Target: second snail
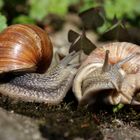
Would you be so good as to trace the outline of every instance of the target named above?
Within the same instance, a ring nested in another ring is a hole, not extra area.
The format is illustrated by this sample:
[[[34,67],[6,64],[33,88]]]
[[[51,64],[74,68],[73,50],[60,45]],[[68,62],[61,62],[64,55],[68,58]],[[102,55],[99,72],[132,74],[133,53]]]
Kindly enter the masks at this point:
[[[73,59],[79,55],[79,53],[72,52],[59,62],[58,65],[51,69],[45,73],[43,73],[49,66],[51,62],[52,56],[52,51],[53,47],[49,38],[43,30],[38,27],[34,25],[19,25],[19,24],[10,26],[6,29],[0,34],[0,68],[1,74],[14,73],[20,73],[15,75],[15,76],[5,81],[1,80],[0,87],[0,93],[10,97],[26,101],[44,102],[50,104],[57,104],[61,102],[66,95],[71,86],[76,97],[80,104],[87,104],[92,101],[94,103],[100,94],[100,100],[105,103],[114,105],[120,103],[127,104],[140,105],[140,100],[137,99],[140,95],[139,91],[140,87],[140,50],[139,46],[130,43],[122,42],[110,43],[103,46],[94,50],[81,64],[80,68],[77,67],[78,64],[70,63]],[[14,40],[14,36],[19,38],[16,40]]]

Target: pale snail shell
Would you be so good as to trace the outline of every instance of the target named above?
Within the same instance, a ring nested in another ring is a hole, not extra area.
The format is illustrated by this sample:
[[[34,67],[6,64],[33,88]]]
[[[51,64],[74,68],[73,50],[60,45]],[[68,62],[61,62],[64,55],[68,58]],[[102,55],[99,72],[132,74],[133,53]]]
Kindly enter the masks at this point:
[[[46,32],[42,30],[42,29],[35,25],[25,24],[16,24],[8,27],[3,31],[0,34],[0,73],[12,71],[32,71],[32,72],[36,71],[40,73],[45,72],[48,68],[51,62],[53,53],[53,49],[52,44]]]
[[[140,102],[135,100],[134,95],[139,94],[140,84],[140,47],[136,45],[130,43],[122,42],[116,42],[114,43],[109,43],[99,48],[97,48],[91,52],[91,53],[83,63],[75,77],[73,85],[73,93],[74,91],[76,97],[81,104],[86,104],[91,101],[91,102],[95,102],[96,98],[99,94],[103,96],[103,101],[110,104],[116,104],[120,103],[127,104],[140,104]],[[105,71],[104,72],[103,68],[105,64],[105,57],[107,54],[107,50],[109,51],[108,60],[108,66],[107,66]]]

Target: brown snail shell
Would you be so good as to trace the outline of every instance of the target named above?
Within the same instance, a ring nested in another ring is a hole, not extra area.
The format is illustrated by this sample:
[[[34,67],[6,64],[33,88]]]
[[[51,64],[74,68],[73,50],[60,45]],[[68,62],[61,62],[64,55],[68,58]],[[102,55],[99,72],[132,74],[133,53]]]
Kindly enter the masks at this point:
[[[0,93],[5,96],[8,96],[14,99],[29,102],[42,102],[48,104],[57,104],[61,102],[67,93],[71,86],[75,75],[77,71],[77,65],[69,63],[80,53],[72,52],[60,61],[59,61],[57,65],[53,67],[45,73],[41,73],[47,69],[51,62],[53,52],[52,51],[52,45],[50,40],[47,34],[43,30],[38,27],[34,25],[17,24],[10,26],[3,31],[0,35],[0,73],[2,73],[0,79]],[[13,72],[13,70],[17,74],[5,73],[8,72]],[[34,73],[38,71],[40,73]]]
[[[74,80],[73,86],[73,90],[75,94],[75,95],[80,103],[86,104],[92,100],[96,100],[97,95],[102,95],[104,99],[102,100],[110,104],[116,104],[120,103],[127,104],[140,104],[140,102],[135,100],[133,100],[135,95],[140,93],[137,92],[140,88],[140,54],[139,56],[140,51],[140,47],[131,43],[122,42],[116,42],[114,43],[110,43],[103,46],[99,48],[97,48],[92,52],[91,53],[83,63],[80,68]],[[108,61],[108,66],[106,66],[106,70],[104,72],[103,68],[106,62],[104,61]],[[107,51],[109,52],[108,58],[107,60],[106,54],[107,56]]]
[[[0,33],[0,73],[2,73],[12,71],[32,71],[32,72],[36,71],[40,73],[45,72],[46,70],[49,66],[51,62],[52,58],[53,50],[51,42],[48,36],[45,31],[42,30],[42,29],[35,25],[25,24],[16,24],[10,26]]]

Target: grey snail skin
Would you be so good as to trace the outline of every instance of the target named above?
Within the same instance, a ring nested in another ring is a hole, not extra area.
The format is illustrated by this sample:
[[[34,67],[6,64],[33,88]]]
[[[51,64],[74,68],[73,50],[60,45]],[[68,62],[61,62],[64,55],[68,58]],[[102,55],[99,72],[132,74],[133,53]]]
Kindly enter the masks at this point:
[[[108,104],[115,105],[121,103],[123,104],[140,105],[140,100],[137,100],[137,98],[140,94],[139,90],[140,88],[140,47],[131,43],[123,42],[115,42],[113,43],[109,43],[93,50],[89,56],[87,58],[81,65],[74,79],[73,86],[73,91],[76,97],[79,102],[79,104],[84,105],[89,103],[90,102],[95,102],[97,98],[97,96],[99,96],[103,102]]]
[[[76,64],[68,64],[74,57],[78,55],[78,53],[73,52],[68,55],[53,68],[49,71],[47,71],[52,59],[53,49],[51,42],[48,35],[40,28],[34,25],[22,24],[15,24],[17,25],[12,25],[5,29],[0,35],[0,74],[6,74],[10,72],[13,73],[23,73],[18,75],[17,75],[11,79],[6,82],[0,82],[0,93],[7,96],[11,97],[15,99],[19,99],[28,102],[28,101],[33,102],[33,101],[38,102],[42,102],[50,104],[57,104],[62,101],[72,84],[73,79],[77,71]]]
[[[57,104],[61,102],[66,95],[68,91],[71,87],[73,79],[77,71],[77,69],[74,64],[72,65],[68,65],[68,63],[78,54],[72,53],[71,53],[66,57],[54,68],[50,70],[50,71],[43,74],[31,73],[25,74],[21,76],[16,77],[7,83],[0,84],[0,91],[2,94],[10,96],[10,97],[19,99],[25,101],[32,102],[30,101],[41,102],[51,104]]]

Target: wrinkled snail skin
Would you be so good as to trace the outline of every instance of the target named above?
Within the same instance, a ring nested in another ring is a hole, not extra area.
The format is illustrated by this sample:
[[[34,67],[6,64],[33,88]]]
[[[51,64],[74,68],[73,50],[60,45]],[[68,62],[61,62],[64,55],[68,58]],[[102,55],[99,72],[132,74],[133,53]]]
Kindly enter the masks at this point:
[[[119,103],[128,104],[140,105],[140,101],[135,100],[134,97],[139,94],[140,84],[140,47],[136,45],[130,43],[122,42],[116,42],[114,43],[110,43],[103,46],[104,47],[97,48],[92,52],[91,53],[83,63],[77,73],[74,80],[73,85],[73,91],[80,104],[89,104],[87,103],[91,101],[89,100],[95,100],[96,102],[96,97],[100,94],[103,98],[102,100],[106,103],[114,105]],[[109,53],[107,56],[107,51],[109,51]]]
[[[54,68],[48,72],[44,74],[38,74],[34,73],[26,74],[22,76],[19,76],[11,80],[10,82],[6,83],[0,84],[0,92],[5,95],[7,95],[13,98],[20,99],[24,101],[29,101],[42,102],[50,104],[57,104],[61,102],[70,88],[72,84],[73,79],[77,71],[77,68],[75,68],[75,65],[68,65],[68,63],[78,54],[72,53],[65,58]]]
[[[10,26],[0,33],[0,72],[2,76],[5,74],[15,73],[14,77],[5,81],[1,80],[0,87],[0,93],[18,100],[19,99],[28,102],[28,101],[33,102],[33,101],[38,102],[42,102],[50,104],[56,104],[62,101],[62,100],[71,86],[74,77],[77,71],[76,65],[68,63],[79,53],[72,52],[66,57],[55,67],[49,70],[47,70],[52,60],[53,51],[53,47],[51,41],[45,31],[38,27],[34,25],[24,24],[16,24]]]

